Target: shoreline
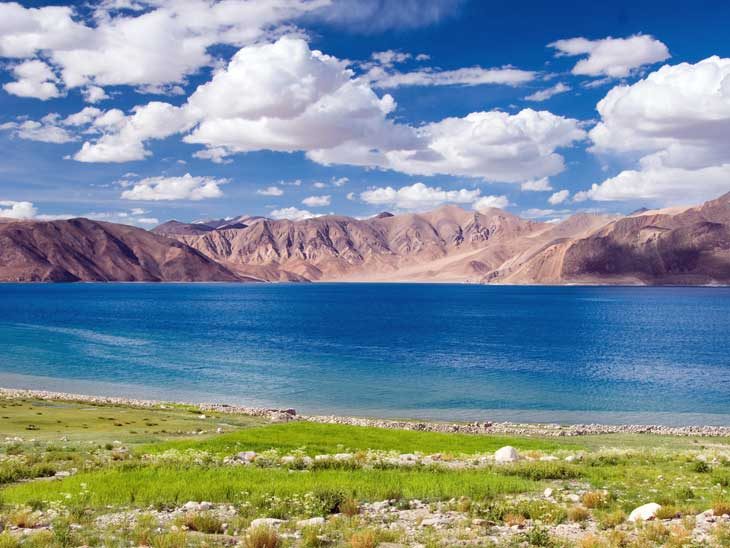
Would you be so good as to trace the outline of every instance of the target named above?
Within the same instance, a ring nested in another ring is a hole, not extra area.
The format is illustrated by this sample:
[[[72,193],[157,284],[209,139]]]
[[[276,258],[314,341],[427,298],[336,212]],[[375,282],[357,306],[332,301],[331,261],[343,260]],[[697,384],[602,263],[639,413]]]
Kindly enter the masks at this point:
[[[730,437],[730,426],[668,426],[656,424],[582,424],[528,423],[478,421],[472,422],[448,422],[354,417],[330,415],[299,415],[295,409],[252,407],[215,402],[203,403],[141,399],[124,397],[102,396],[42,390],[0,387],[0,399],[35,399],[47,401],[60,401],[86,403],[96,405],[118,405],[140,408],[159,408],[168,405],[190,406],[201,410],[240,415],[263,417],[275,422],[301,421],[325,424],[333,424],[415,431],[483,435],[509,435],[563,437],[608,434],[649,434],[682,437]]]

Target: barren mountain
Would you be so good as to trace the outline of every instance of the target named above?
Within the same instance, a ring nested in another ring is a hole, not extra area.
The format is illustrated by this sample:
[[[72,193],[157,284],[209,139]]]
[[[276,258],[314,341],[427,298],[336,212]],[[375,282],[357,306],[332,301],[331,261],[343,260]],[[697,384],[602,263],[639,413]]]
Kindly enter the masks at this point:
[[[134,227],[79,218],[52,222],[4,220],[0,225],[0,281],[243,281],[244,279],[184,244]]]
[[[557,224],[529,221],[497,209],[476,212],[449,205],[427,213],[393,215],[385,213],[363,220],[339,216],[325,216],[302,221],[274,220],[262,218],[237,218],[236,222],[246,226],[231,228],[219,223],[219,228],[197,235],[181,228],[166,233],[224,265],[238,274],[269,280],[352,281],[438,281],[521,284],[612,283],[650,284],[685,284],[730,283],[730,193],[700,206],[659,210],[639,210],[628,216],[577,214]]]
[[[49,222],[0,220],[0,281],[146,280],[165,281],[419,281],[520,284],[622,283],[637,284],[730,284],[730,193],[699,206],[652,210],[641,209],[627,216],[579,213],[558,223],[534,222],[497,209],[467,211],[455,206],[445,206],[430,212],[393,215],[386,212],[364,220],[341,216],[324,216],[301,221],[277,220],[247,216],[195,223],[167,222],[150,232],[134,227],[77,219]]]

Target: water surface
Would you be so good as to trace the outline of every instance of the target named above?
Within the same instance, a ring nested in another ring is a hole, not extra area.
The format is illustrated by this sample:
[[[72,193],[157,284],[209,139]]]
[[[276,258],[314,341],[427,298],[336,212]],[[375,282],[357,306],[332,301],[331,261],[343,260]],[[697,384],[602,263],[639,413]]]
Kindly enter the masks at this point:
[[[405,284],[0,284],[0,385],[75,391],[88,393],[294,407],[301,412],[459,420],[511,420],[571,422],[630,422],[676,424],[730,424],[730,288],[537,287]]]

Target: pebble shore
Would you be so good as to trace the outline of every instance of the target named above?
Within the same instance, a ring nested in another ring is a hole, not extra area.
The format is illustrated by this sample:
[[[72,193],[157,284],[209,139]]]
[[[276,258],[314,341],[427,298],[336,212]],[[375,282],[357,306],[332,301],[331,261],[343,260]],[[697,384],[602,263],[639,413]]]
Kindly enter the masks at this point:
[[[680,426],[644,425],[575,424],[570,425],[550,424],[538,424],[484,421],[467,423],[454,423],[381,419],[333,416],[300,415],[293,409],[282,409],[251,407],[218,403],[169,402],[131,398],[87,395],[39,390],[0,388],[0,398],[11,399],[28,398],[52,401],[67,401],[101,405],[122,405],[141,408],[158,408],[167,405],[187,405],[196,407],[203,411],[211,411],[268,418],[273,421],[282,422],[296,420],[327,424],[335,424],[430,432],[478,434],[500,434],[504,435],[569,437],[602,434],[649,434],[675,436],[710,437],[730,437],[730,426]]]

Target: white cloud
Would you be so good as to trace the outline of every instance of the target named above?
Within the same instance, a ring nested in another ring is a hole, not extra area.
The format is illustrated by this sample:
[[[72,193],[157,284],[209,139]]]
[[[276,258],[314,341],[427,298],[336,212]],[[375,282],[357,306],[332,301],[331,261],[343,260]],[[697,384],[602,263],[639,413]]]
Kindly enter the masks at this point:
[[[270,35],[275,27],[325,4],[324,0],[290,0],[286,1],[230,0],[215,2],[200,0],[173,1],[168,0],[145,0],[134,3],[140,8],[137,12],[120,11],[114,3],[102,3],[96,6],[93,21],[87,24],[72,7],[54,7],[28,8],[12,2],[0,4],[0,20],[13,23],[0,26],[0,57],[31,58],[41,52],[60,74],[66,87],[71,88],[92,85],[99,87],[111,85],[162,86],[184,82],[185,78],[216,61],[208,51],[212,45],[225,44],[240,47]]]
[[[151,153],[145,147],[145,141],[152,139],[161,139],[185,130],[193,125],[193,121],[189,119],[184,110],[167,103],[151,102],[143,106],[135,107],[131,115],[125,116],[118,110],[106,111],[105,116],[95,119],[95,125],[100,128],[110,128],[95,142],[86,141],[75,155],[74,159],[81,162],[124,162],[143,159]]]
[[[58,80],[56,76],[48,65],[42,61],[38,60],[26,61],[14,66],[12,70],[15,81],[3,85],[3,89],[8,93],[22,97],[29,97],[44,100],[58,97],[62,95],[56,84]]]
[[[319,215],[306,210],[301,210],[295,207],[288,207],[286,208],[272,210],[270,214],[271,218],[278,220],[285,219],[296,221],[300,221],[319,216]]]
[[[665,44],[649,35],[635,35],[628,38],[608,38],[596,40],[591,40],[581,37],[559,40],[548,45],[556,50],[558,56],[568,56],[587,55],[588,57],[579,61],[572,69],[572,73],[577,75],[598,76],[606,76],[616,78],[626,77],[639,68],[643,66],[663,61],[671,57]]]
[[[394,101],[389,95],[379,98],[366,82],[354,79],[352,73],[342,61],[310,48],[304,40],[286,36],[274,43],[249,46],[238,51],[225,70],[218,72],[210,82],[199,87],[189,99],[185,110],[201,123],[183,140],[211,147],[219,147],[231,152],[245,152],[258,150],[291,151],[314,151],[355,142],[374,149],[416,143],[411,128],[396,125],[385,117],[394,109]]]
[[[531,191],[535,192],[540,191],[549,191],[553,189],[551,185],[548,177],[543,177],[543,178],[526,181],[521,184],[521,190],[526,191]]]
[[[276,186],[270,186],[263,189],[259,189],[256,193],[260,195],[267,196],[280,196],[284,194],[284,191],[280,188]]]
[[[227,157],[231,154],[224,148],[220,147],[213,147],[200,150],[193,153],[193,157],[200,159],[206,159],[218,164],[224,164],[233,162]]]
[[[389,186],[369,189],[360,194],[361,201],[374,205],[388,205],[404,209],[429,209],[447,203],[473,203],[480,195],[480,189],[443,190],[439,187],[429,187],[419,182],[412,185],[395,189]]]
[[[640,157],[637,169],[628,169],[580,194],[576,199],[615,200],[632,200],[649,199],[658,203],[684,203],[690,200],[706,199],[730,187],[726,174],[730,159],[730,60],[714,56],[694,64],[685,63],[664,66],[636,83],[614,87],[597,105],[601,120],[590,132],[593,153],[614,155],[631,162]]]
[[[356,194],[353,192],[349,192],[346,196],[347,199],[351,201],[355,201],[356,199]]]
[[[217,198],[223,195],[220,186],[230,181],[226,179],[220,179],[211,177],[193,176],[187,174],[179,177],[149,177],[135,182],[131,188],[122,192],[121,198],[128,200],[153,201],[172,200],[191,200],[196,201],[211,198]]]
[[[562,203],[566,201],[570,195],[570,191],[566,189],[563,189],[552,194],[548,199],[548,203],[552,205],[557,205]]]
[[[664,205],[690,205],[707,200],[730,191],[730,163],[721,165],[695,169],[672,168],[659,166],[641,170],[625,170],[599,184],[593,184],[589,190],[576,193],[574,200],[578,202],[589,199],[599,201],[646,200]]]
[[[312,184],[313,187],[318,189],[322,189],[327,187],[327,184],[323,182],[319,181],[317,181]]]
[[[396,170],[404,173],[422,175],[444,174],[507,182],[517,182],[554,175],[564,169],[563,158],[555,149],[570,146],[585,136],[577,120],[530,109],[513,114],[496,111],[472,113],[462,118],[450,118],[418,127],[399,124],[390,118],[396,104],[390,94],[379,97],[365,80],[356,78],[343,61],[309,48],[305,40],[288,36],[274,42],[245,47],[239,50],[225,69],[218,71],[209,82],[200,86],[181,107],[155,101],[136,107],[128,115],[116,108],[107,111],[92,121],[90,136],[73,158],[83,162],[123,162],[143,159],[150,154],[145,142],[192,130],[182,140],[206,146],[206,150],[195,152],[194,156],[224,163],[230,154],[262,150],[293,152],[304,151],[309,159],[322,164],[347,164]]]
[[[331,202],[331,195],[324,195],[322,196],[310,196],[302,200],[302,204],[311,207],[320,207],[329,206]]]
[[[554,175],[564,170],[563,157],[555,152],[556,148],[565,147],[584,138],[585,132],[581,129],[577,120],[554,115],[550,112],[525,109],[513,115],[497,111],[471,113],[463,118],[449,118],[420,127],[419,134],[429,145],[425,150],[413,150],[393,151],[386,153],[385,166],[407,173],[424,175],[443,174],[478,177],[493,181],[517,182]]]
[[[534,92],[534,93],[525,97],[526,100],[538,102],[542,102],[547,100],[556,95],[570,91],[571,87],[561,82],[560,82],[548,88]]]
[[[76,137],[65,128],[60,126],[59,116],[56,114],[49,114],[39,121],[27,120],[16,122],[8,122],[0,125],[0,130],[10,131],[12,135],[20,139],[59,144],[67,143],[76,140]]]
[[[32,219],[37,215],[38,211],[32,202],[24,201],[18,201],[0,200],[0,217],[16,219]]]
[[[412,58],[412,54],[393,50],[382,51],[374,52],[370,55],[372,60],[379,65],[389,67],[407,61]]]
[[[333,178],[332,180],[332,184],[336,187],[341,187],[345,185],[349,182],[349,178],[347,177],[342,177],[338,178]]]
[[[482,197],[473,203],[473,208],[478,211],[482,211],[491,208],[503,209],[509,205],[509,201],[507,197],[503,195],[491,195]]]
[[[431,69],[426,69],[409,72],[402,72],[391,70],[385,70],[379,67],[373,68],[366,74],[366,78],[371,81],[374,87],[386,89],[409,86],[447,86],[458,85],[471,86],[489,84],[498,84],[516,86],[530,81],[535,78],[535,73],[511,67],[493,68],[484,68],[477,66],[444,71]]]
[[[104,89],[98,86],[91,85],[82,89],[82,93],[84,100],[88,103],[94,104],[100,102],[109,98]]]
[[[534,219],[550,217],[553,218],[546,222],[556,222],[568,216],[573,212],[569,209],[563,209],[561,210],[551,209],[531,208],[520,213],[524,218]]]

